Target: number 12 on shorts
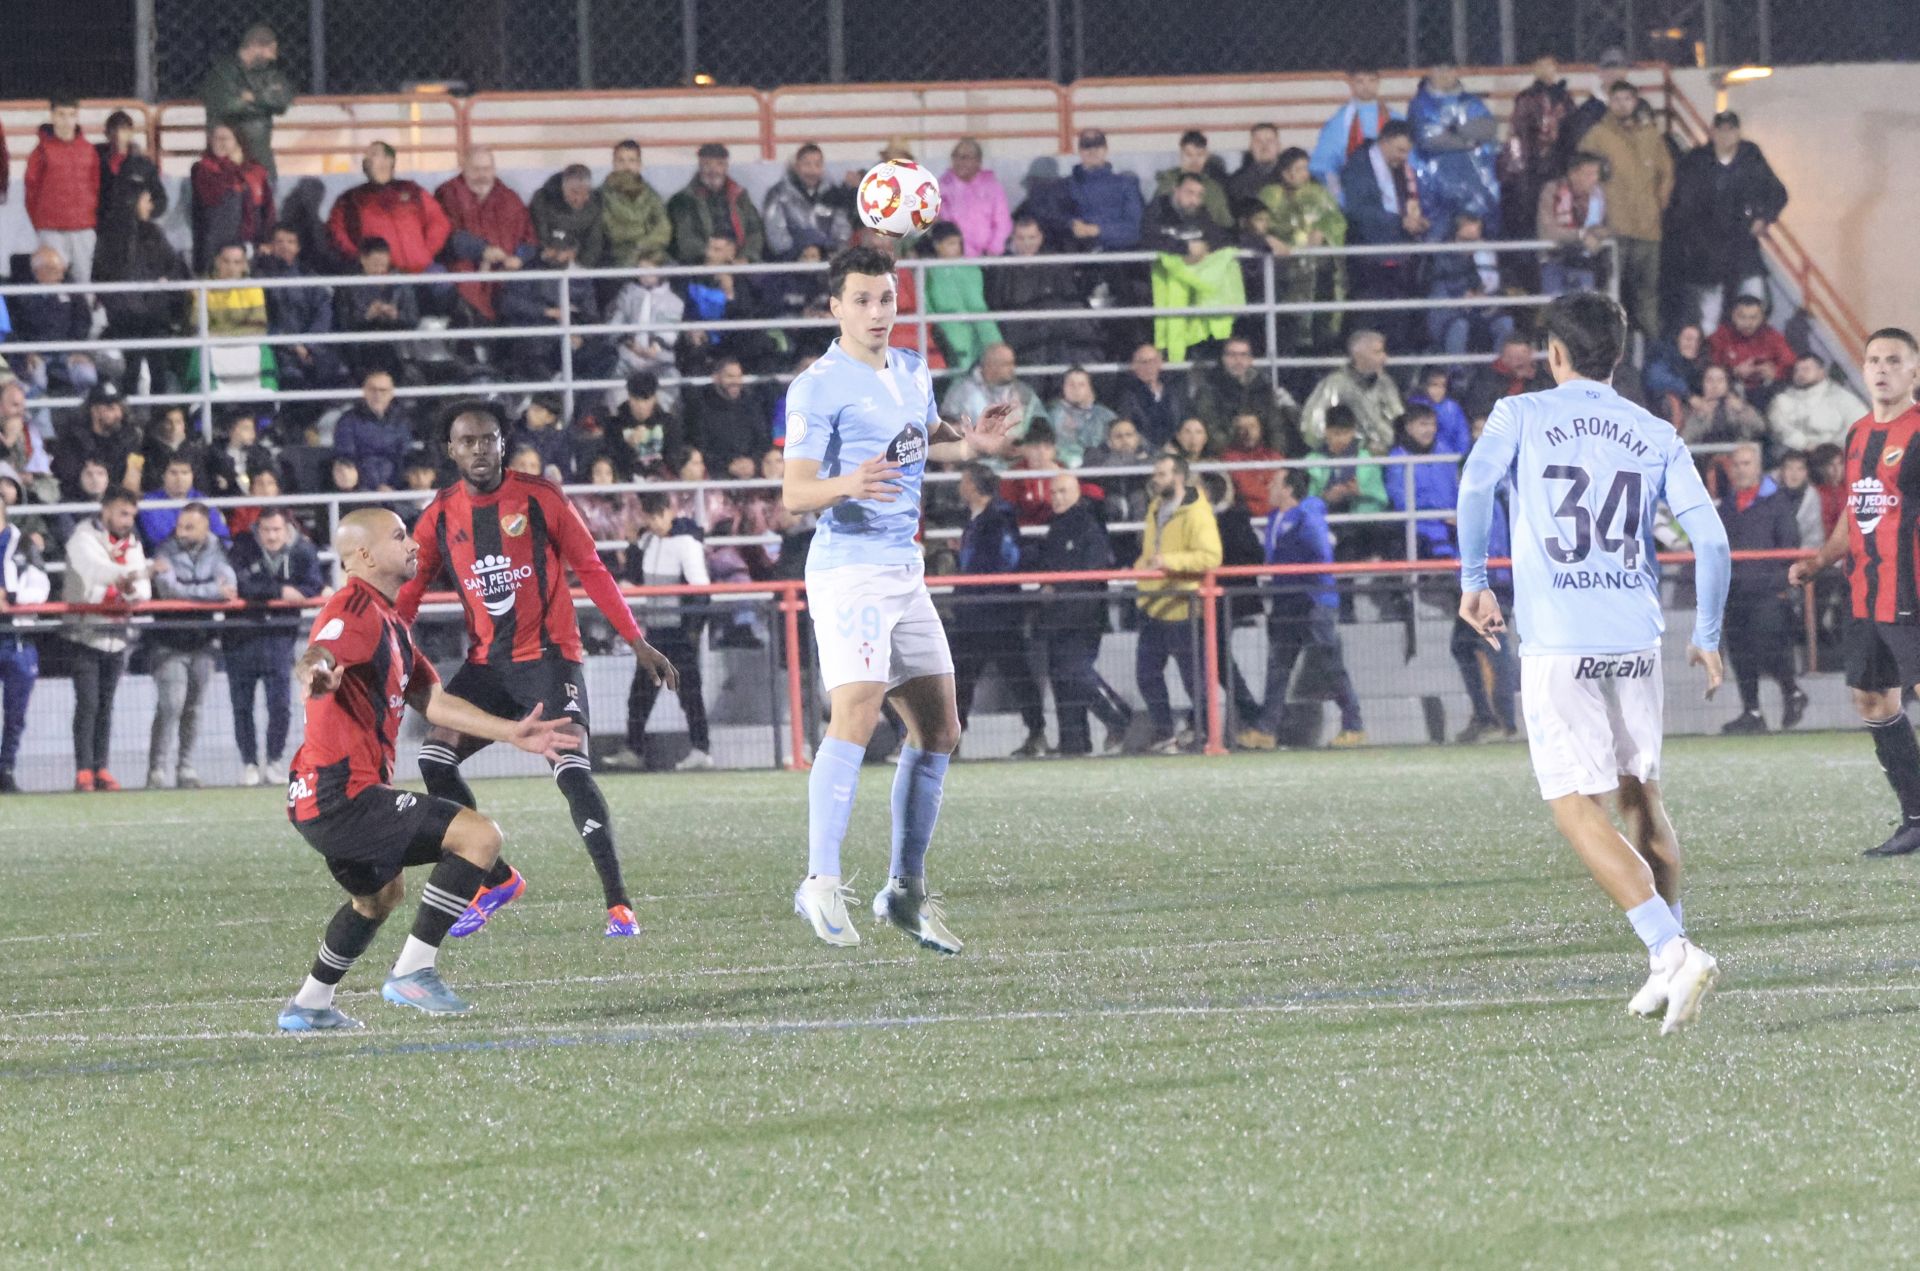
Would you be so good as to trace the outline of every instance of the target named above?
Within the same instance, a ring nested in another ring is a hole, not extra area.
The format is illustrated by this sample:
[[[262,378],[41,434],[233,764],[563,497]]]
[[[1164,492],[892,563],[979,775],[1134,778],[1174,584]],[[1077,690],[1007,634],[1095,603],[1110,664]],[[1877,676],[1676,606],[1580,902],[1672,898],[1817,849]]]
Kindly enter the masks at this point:
[[[1587,468],[1574,465],[1549,465],[1542,470],[1544,480],[1569,482],[1554,514],[1564,530],[1570,527],[1573,539],[1571,546],[1559,535],[1546,536],[1542,544],[1551,559],[1562,565],[1577,565],[1586,559],[1596,545],[1603,554],[1618,554],[1625,568],[1632,570],[1640,567],[1640,534],[1643,509],[1641,472],[1627,468],[1614,473],[1596,518],[1582,502],[1594,482]],[[1617,537],[1611,530],[1618,523]]]

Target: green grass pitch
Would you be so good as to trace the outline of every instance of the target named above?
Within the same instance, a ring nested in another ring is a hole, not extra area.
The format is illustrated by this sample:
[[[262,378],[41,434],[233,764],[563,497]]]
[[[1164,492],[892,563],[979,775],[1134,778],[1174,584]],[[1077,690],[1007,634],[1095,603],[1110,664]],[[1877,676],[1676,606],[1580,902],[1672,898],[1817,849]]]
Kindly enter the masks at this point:
[[[1675,742],[1666,783],[1689,862],[1688,925],[1727,971],[1696,1030],[1668,1040],[1623,1010],[1645,967],[1633,934],[1553,835],[1520,747],[956,767],[931,863],[967,952],[942,960],[865,918],[857,951],[820,946],[789,908],[804,861],[805,779],[768,773],[607,780],[645,939],[603,941],[597,887],[548,781],[481,784],[532,889],[478,938],[449,944],[442,968],[477,1004],[472,1016],[440,1022],[384,1005],[374,992],[410,921],[410,902],[347,981],[343,1005],[370,1025],[354,1037],[276,1037],[274,1011],[303,975],[336,892],[266,790],[0,801],[0,1264],[249,1266],[1500,1266],[1909,1265],[1920,1252],[1920,1083],[1916,1082],[1915,862],[1860,859],[1887,831],[1892,801],[1859,735]],[[884,874],[888,769],[868,768],[847,855],[867,898]]]

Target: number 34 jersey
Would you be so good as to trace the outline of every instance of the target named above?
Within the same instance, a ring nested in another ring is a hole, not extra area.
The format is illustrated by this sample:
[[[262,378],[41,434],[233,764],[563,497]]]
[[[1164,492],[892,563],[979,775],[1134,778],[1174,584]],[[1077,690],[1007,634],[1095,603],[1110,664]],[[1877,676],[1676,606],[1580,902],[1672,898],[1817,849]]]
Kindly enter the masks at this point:
[[[1505,398],[1497,403],[1475,448],[1474,463],[1495,462],[1510,474],[1516,620],[1523,655],[1627,653],[1658,647],[1664,630],[1653,529],[1658,505],[1664,500],[1676,518],[1712,501],[1684,444],[1671,425],[1621,397],[1609,384],[1577,378],[1551,390]]]

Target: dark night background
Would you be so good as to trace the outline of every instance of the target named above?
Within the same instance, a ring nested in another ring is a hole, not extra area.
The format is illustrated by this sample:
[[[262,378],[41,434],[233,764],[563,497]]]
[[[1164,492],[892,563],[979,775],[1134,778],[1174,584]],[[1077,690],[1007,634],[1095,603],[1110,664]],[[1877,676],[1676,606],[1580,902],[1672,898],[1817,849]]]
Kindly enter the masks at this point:
[[[1404,66],[1409,54],[1406,0],[1102,0],[1059,0],[1062,77],[1331,69],[1357,59]],[[460,79],[476,89],[568,89],[581,83],[575,0],[324,0],[327,92],[395,91],[407,80]],[[1045,77],[1048,70],[1045,0],[974,0],[943,6],[903,6],[895,0],[844,0],[846,79],[855,81]],[[0,99],[31,99],[59,89],[93,97],[131,96],[135,86],[134,0],[0,0]],[[694,63],[721,83],[773,86],[828,78],[827,0],[698,0]],[[281,32],[283,64],[310,91],[309,0],[157,0],[156,78],[161,98],[192,96],[209,61],[254,20],[268,20]],[[1772,0],[1772,60],[1777,63],[1920,60],[1920,0]],[[680,0],[589,0],[590,71],[595,88],[654,87],[680,83],[687,62]],[[1521,61],[1546,48],[1566,58],[1591,58],[1623,33],[1578,20],[1575,0],[1515,0],[1515,45]],[[1757,0],[1721,0],[1724,63],[1758,59]],[[1421,0],[1412,50],[1421,63],[1444,57],[1452,47],[1451,0]],[[1499,60],[1496,0],[1467,0],[1469,62],[1489,64]],[[1647,32],[1638,41],[1639,56],[1674,55],[1687,41],[1663,42]],[[1662,0],[1636,0],[1637,15],[1658,17]]]

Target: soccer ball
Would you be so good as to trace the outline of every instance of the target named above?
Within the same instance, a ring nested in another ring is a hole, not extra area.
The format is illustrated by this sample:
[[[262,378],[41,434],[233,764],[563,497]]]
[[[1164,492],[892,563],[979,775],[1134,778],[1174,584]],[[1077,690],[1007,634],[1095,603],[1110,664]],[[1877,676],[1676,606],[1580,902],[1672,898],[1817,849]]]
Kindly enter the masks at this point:
[[[880,162],[865,174],[858,188],[857,206],[861,221],[870,228],[899,237],[928,229],[938,218],[942,201],[938,180],[927,170],[908,159]]]

